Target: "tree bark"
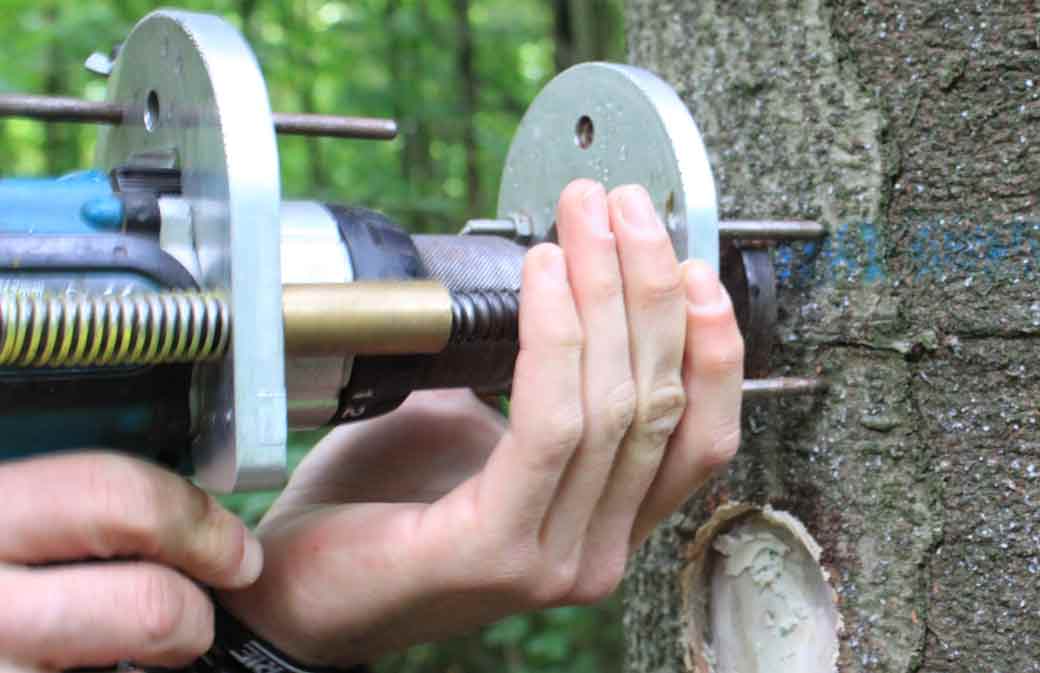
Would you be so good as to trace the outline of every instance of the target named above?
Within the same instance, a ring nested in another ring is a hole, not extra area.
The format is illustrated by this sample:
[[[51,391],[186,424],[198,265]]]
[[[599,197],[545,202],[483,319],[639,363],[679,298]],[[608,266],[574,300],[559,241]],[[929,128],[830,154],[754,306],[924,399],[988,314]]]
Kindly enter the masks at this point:
[[[657,532],[640,552],[626,585],[627,670],[640,673],[700,670],[690,656],[689,597],[682,581],[693,534],[722,502],[740,502],[786,510],[802,521],[819,544],[844,624],[836,668],[841,671],[1040,671],[1040,349],[1040,155],[1034,130],[1040,114],[1040,34],[1034,0],[979,2],[972,0],[670,0],[630,0],[626,15],[630,60],[658,73],[677,88],[693,112],[711,154],[723,217],[818,218],[831,231],[826,243],[777,249],[781,325],[771,360],[775,373],[819,373],[833,384],[823,397],[745,405],[744,446],[731,467]]]

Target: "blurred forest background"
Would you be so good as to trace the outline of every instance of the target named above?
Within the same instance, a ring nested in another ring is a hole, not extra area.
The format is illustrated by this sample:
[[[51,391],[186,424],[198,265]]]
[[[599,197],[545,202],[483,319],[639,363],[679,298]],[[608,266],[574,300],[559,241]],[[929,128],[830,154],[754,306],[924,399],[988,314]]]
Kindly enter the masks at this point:
[[[255,50],[267,80],[274,110],[391,117],[399,121],[401,136],[392,142],[279,138],[284,196],[363,205],[383,211],[413,231],[455,232],[468,217],[494,215],[501,167],[513,133],[530,100],[555,73],[573,63],[589,60],[625,60],[621,0],[170,0],[172,5],[221,15],[237,25]],[[564,608],[509,618],[474,635],[434,646],[421,646],[379,664],[382,673],[492,673],[611,673],[622,668],[620,609],[616,599],[591,608]],[[109,52],[143,14],[161,5],[141,0],[1,0],[0,35],[5,45],[0,68],[0,90],[104,98],[105,81],[81,67],[91,51]],[[4,176],[54,175],[92,165],[94,127],[3,119],[0,123],[0,170]],[[249,521],[257,520],[273,497],[265,493],[228,501]],[[296,460],[317,437],[296,436],[292,453]]]

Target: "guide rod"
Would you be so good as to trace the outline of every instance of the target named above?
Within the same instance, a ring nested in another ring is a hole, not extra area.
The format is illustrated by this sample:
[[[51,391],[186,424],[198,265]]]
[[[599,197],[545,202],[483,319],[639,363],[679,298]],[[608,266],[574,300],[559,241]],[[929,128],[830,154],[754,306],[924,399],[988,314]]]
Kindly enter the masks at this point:
[[[122,124],[128,115],[124,107],[115,103],[90,101],[69,97],[3,93],[0,97],[0,117],[21,117],[47,121],[108,124]],[[279,134],[345,138],[388,140],[395,138],[398,131],[396,121],[391,119],[336,116],[327,115],[273,113],[275,129]]]
[[[748,241],[775,241],[814,240],[822,238],[827,235],[827,229],[820,223],[813,221],[790,220],[766,221],[723,220],[718,223],[718,231],[721,239],[738,239]],[[470,219],[460,233],[466,235],[530,236],[530,231],[519,231],[522,217],[497,219]],[[552,225],[545,239],[552,242],[558,241],[555,225]]]
[[[762,399],[786,395],[812,394],[826,391],[828,387],[826,380],[814,378],[770,378],[766,379],[748,379],[743,382],[742,390],[744,399]]]
[[[824,237],[827,233],[825,227],[818,222],[793,220],[772,221],[726,220],[719,223],[719,233],[721,238],[752,240],[812,240]]]

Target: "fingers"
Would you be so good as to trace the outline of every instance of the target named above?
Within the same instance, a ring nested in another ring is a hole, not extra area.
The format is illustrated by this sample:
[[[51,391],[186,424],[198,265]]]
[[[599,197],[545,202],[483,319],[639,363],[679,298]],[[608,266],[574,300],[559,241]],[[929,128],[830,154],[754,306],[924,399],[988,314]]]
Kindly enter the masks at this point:
[[[607,200],[601,187],[586,180],[570,184],[561,197],[557,222],[566,261],[567,278],[554,275],[546,263],[560,250],[544,245],[530,252],[525,269],[521,313],[521,354],[516,366],[510,429],[481,475],[438,503],[458,521],[460,512],[490,513],[497,546],[516,544],[508,535],[540,528],[536,544],[526,543],[535,560],[517,576],[536,577],[535,606],[595,600],[609,594],[620,580],[632,544],[645,536],[654,524],[671,512],[736,450],[739,434],[743,347],[731,304],[712,267],[701,262],[679,265],[668,237],[645,190],[635,187],[617,189]],[[444,527],[446,517],[423,517]],[[447,508],[461,501],[466,509]]]
[[[557,221],[560,239],[567,258],[568,272],[579,317],[585,337],[582,364],[581,400],[584,423],[581,440],[563,478],[543,530],[543,541],[550,554],[558,558],[566,558],[578,554],[584,536],[574,532],[586,530],[608,478],[617,450],[631,423],[636,406],[636,389],[633,381],[629,353],[629,332],[626,322],[626,289],[623,284],[615,236],[611,228],[605,190],[597,183],[585,179],[570,183],[560,198]]]
[[[627,543],[639,503],[643,500],[660,464],[666,446],[686,407],[686,398],[681,376],[685,331],[685,296],[680,268],[668,234],[659,220],[646,190],[636,185],[615,189],[610,196],[610,209],[620,257],[632,369],[635,383],[636,401],[633,421],[616,458],[610,478],[596,511],[589,531],[583,576],[595,576],[601,568],[609,576],[616,575],[608,566],[624,566],[628,551]]]
[[[12,563],[36,563],[99,558],[142,557],[175,567],[198,580],[217,587],[236,588],[249,585],[261,574],[262,548],[243,523],[209,496],[180,477],[145,462],[113,454],[80,454],[30,460],[8,464],[0,468],[0,492],[5,494],[5,505],[0,514],[0,561]]]
[[[139,563],[107,563],[31,569],[0,566],[0,595],[4,596],[4,608],[0,612],[0,652],[14,660],[47,670],[61,670],[75,667],[112,665],[123,660],[143,665],[170,666],[186,665],[206,652],[213,639],[213,614],[210,602],[200,589],[179,573],[161,566]]]
[[[685,279],[687,300],[686,317],[687,334],[683,373],[688,401],[688,408],[671,440],[663,461],[636,518],[631,540],[632,546],[639,546],[658,522],[681,506],[686,499],[709,479],[714,471],[732,458],[739,446],[743,371],[743,341],[738,328],[730,299],[713,269],[704,262],[694,261],[687,265]]]
[[[567,264],[559,247],[548,243],[531,248],[524,261],[520,313],[520,350],[515,366],[512,392],[510,428],[492,454],[476,486],[480,507],[496,525],[507,528],[506,536],[539,531],[563,473],[583,435],[581,366],[584,347],[584,336],[568,279]]]

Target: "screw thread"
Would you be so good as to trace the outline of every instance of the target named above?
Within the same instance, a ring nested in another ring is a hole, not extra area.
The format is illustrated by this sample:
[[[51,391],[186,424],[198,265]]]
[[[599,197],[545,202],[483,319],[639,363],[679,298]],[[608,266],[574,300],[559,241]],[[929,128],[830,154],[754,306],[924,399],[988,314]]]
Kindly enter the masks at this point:
[[[477,342],[518,341],[519,292],[511,290],[469,290],[471,291],[453,291],[452,322],[451,342],[455,344]]]

